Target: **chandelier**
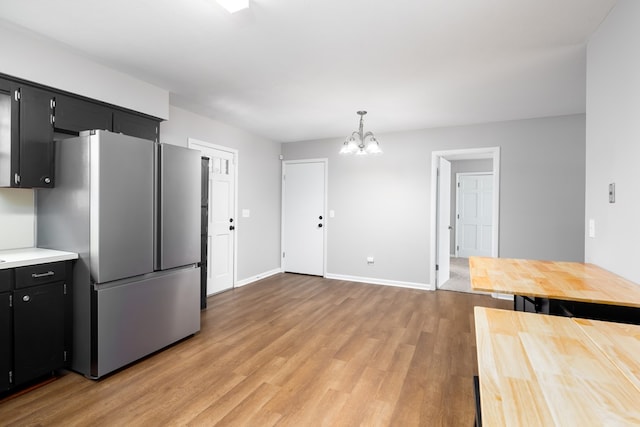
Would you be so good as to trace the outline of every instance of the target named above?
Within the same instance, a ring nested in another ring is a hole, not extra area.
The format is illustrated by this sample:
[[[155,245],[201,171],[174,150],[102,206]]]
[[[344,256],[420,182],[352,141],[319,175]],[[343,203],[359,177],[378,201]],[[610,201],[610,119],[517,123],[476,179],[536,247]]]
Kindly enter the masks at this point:
[[[352,133],[351,136],[346,139],[340,151],[340,154],[354,154],[358,155],[375,154],[381,154],[382,151],[377,140],[371,131],[364,133],[363,130],[363,117],[368,111],[358,111],[357,114],[360,115],[359,130]]]

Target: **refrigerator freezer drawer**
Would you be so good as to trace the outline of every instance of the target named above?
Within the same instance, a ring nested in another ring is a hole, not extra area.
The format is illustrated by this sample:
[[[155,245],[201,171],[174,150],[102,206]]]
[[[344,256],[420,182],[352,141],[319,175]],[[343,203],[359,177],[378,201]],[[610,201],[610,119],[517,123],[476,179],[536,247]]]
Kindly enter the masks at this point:
[[[199,268],[185,268],[155,274],[141,280],[97,290],[97,352],[93,356],[91,377],[98,378],[192,334],[200,330]]]

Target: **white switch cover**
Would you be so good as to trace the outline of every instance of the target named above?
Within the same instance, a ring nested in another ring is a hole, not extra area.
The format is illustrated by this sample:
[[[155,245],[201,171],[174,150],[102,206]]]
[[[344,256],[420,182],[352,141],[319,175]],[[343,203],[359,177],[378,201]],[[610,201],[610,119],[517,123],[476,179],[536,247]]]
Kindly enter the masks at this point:
[[[248,209],[242,209],[242,217],[245,218],[251,217],[250,216],[250,210]]]
[[[593,219],[589,219],[588,224],[588,236],[591,238],[595,238],[595,220]]]
[[[330,210],[329,212],[329,216],[330,218],[334,218],[335,216],[335,212],[334,210]]]

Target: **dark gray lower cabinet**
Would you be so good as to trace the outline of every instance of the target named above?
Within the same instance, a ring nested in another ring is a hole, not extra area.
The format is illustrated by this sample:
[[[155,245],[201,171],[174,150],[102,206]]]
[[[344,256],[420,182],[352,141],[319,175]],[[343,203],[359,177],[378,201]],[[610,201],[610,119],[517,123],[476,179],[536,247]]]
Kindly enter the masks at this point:
[[[64,358],[65,330],[65,305],[64,284],[60,282],[17,290],[14,293],[14,372],[16,384],[20,384],[31,380],[63,367],[65,362]]]
[[[71,261],[48,263],[0,270],[0,391],[5,391],[68,366],[70,359],[71,329],[70,314],[71,304],[70,284],[66,280],[71,278]]]
[[[12,364],[12,356],[13,352],[12,343],[12,335],[10,301],[10,292],[0,293],[0,392],[9,389],[10,385],[10,375]]]

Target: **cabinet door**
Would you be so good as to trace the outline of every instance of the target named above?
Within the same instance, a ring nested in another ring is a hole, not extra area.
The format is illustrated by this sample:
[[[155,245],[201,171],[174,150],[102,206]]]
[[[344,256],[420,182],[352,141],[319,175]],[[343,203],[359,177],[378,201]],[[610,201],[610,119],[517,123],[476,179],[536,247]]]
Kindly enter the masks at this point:
[[[128,135],[158,142],[159,134],[159,121],[122,111],[115,110],[113,114],[113,132],[118,133],[122,133]]]
[[[10,298],[10,292],[5,292],[0,294],[0,392],[6,390],[10,387],[9,376],[9,372],[11,371],[12,355],[13,348],[12,344],[11,323]]]
[[[55,95],[55,116],[54,127],[59,130],[75,132],[97,129],[110,131],[112,128],[112,110],[103,105],[65,95]]]
[[[64,366],[65,318],[64,308],[65,304],[64,285],[61,281],[50,284],[21,289],[14,291],[14,374],[15,384],[20,384],[48,373]]]
[[[44,90],[27,86],[18,87],[20,93],[19,100],[19,132],[12,132],[12,138],[18,138],[19,152],[17,159],[17,168],[13,170],[20,178],[16,186],[23,187],[54,187],[53,169],[54,159],[52,113],[52,94]],[[14,150],[13,156],[17,155]]]
[[[13,109],[12,103],[13,95],[13,90],[11,82],[0,78],[0,187],[7,187],[12,186],[14,178],[12,174],[13,170],[11,160],[12,146],[11,133],[12,135]]]

